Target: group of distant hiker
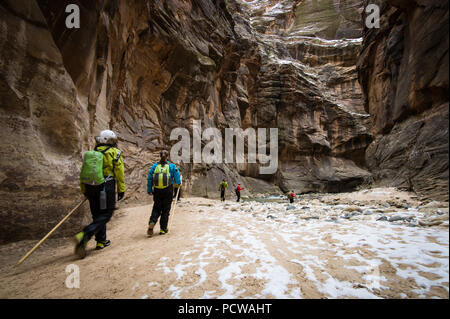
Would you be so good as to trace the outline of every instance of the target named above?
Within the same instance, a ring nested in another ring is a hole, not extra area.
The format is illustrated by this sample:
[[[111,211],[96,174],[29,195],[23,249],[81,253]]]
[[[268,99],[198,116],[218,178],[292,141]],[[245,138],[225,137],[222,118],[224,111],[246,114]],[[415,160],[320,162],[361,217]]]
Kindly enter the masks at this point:
[[[220,192],[221,201],[225,201],[225,191],[227,187],[228,189],[228,184],[224,178],[220,183],[219,185],[219,189],[218,189]],[[238,184],[234,186],[234,191],[236,195],[237,198],[237,202],[241,201],[240,200],[241,195],[240,194],[241,192],[244,188],[241,187],[239,183]],[[296,198],[294,191],[292,190],[289,194],[288,192],[287,198],[289,199],[290,203],[293,203],[294,201],[295,196]]]
[[[221,201],[225,201],[225,192],[228,187],[228,184],[224,178],[220,183],[219,185],[219,189],[218,189],[220,192]],[[237,202],[241,201],[240,200],[240,193],[244,188],[241,187],[239,183],[238,184],[234,186],[234,191],[237,197]]]
[[[111,218],[116,207],[116,188],[117,190],[117,201],[124,199],[126,188],[124,174],[124,163],[122,153],[117,147],[117,136],[113,131],[105,130],[95,137],[96,145],[94,149],[85,153],[83,160],[83,164],[80,175],[80,189],[89,202],[93,221],[74,237],[75,245],[75,254],[80,258],[84,258],[86,254],[86,248],[90,239],[95,236],[97,250],[103,249],[111,244],[106,235],[106,225]],[[148,226],[147,233],[149,237],[153,236],[154,227],[160,219],[160,235],[168,234],[168,224],[173,198],[179,200],[181,195],[182,178],[178,166],[168,161],[169,151],[163,150],[160,154],[160,160],[152,165],[147,176],[147,194],[152,195],[154,203]],[[219,185],[221,201],[225,201],[225,194],[228,187],[228,182],[224,178]],[[239,203],[243,189],[238,182],[233,188]],[[295,197],[293,190],[288,196],[291,204]]]

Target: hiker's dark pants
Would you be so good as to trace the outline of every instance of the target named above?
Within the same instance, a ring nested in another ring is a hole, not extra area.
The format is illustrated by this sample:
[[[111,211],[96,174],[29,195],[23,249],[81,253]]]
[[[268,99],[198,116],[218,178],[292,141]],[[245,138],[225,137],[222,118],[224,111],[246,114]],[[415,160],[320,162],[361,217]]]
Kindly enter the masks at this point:
[[[289,199],[291,204],[292,203],[294,202],[294,199],[292,198]]]
[[[240,192],[236,192],[237,198],[237,202],[241,201],[240,200]]]
[[[225,190],[221,190],[221,200],[224,201],[225,201]]]
[[[100,209],[100,192],[103,188],[103,185],[95,186],[89,185],[85,185],[86,189],[86,195],[89,201],[91,213],[93,219],[92,223],[85,227],[83,230],[85,234],[85,240],[88,241],[95,235],[95,239],[97,242],[106,240],[106,224],[111,218],[113,214],[115,207],[115,180],[110,180],[104,184],[107,197],[107,208],[103,210]]]
[[[160,228],[166,230],[168,226],[169,217],[171,206],[173,194],[173,186],[171,185],[164,189],[160,189],[154,188],[153,193],[154,204],[153,206],[152,213],[150,218],[149,225],[151,223],[156,224],[160,216],[161,217],[160,222]]]

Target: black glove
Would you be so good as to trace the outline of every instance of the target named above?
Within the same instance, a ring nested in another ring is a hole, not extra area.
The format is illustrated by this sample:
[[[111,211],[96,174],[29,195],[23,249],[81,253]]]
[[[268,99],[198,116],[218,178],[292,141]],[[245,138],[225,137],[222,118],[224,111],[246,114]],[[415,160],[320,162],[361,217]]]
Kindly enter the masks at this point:
[[[124,196],[124,192],[119,192],[118,195],[118,201],[120,201]]]

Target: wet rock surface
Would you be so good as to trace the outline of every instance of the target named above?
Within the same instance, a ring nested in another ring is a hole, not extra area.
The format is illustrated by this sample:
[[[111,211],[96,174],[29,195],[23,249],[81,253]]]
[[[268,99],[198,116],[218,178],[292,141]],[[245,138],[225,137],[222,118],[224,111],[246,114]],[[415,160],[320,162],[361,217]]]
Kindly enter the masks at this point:
[[[380,29],[365,29],[362,52],[358,62],[359,79],[365,96],[365,109],[371,114],[372,131],[374,140],[367,149],[366,162],[375,180],[394,186],[402,187],[441,200],[448,198],[448,164],[449,132],[448,127],[449,97],[448,93],[449,85],[449,35],[448,31],[449,17],[449,2],[444,0],[432,1],[400,1],[381,0],[364,2],[378,4],[381,9]]]
[[[335,192],[351,190],[371,177],[365,167],[364,152],[371,139],[369,115],[365,111],[361,103],[362,94],[358,81],[355,67],[361,43],[362,27],[357,16],[362,8],[362,1],[350,1],[338,8],[330,1],[236,1],[239,9],[231,10],[236,21],[249,21],[247,27],[239,27],[238,34],[256,43],[261,66],[254,86],[250,92],[249,99],[250,103],[242,117],[243,127],[279,127],[280,168],[275,177],[275,183],[285,192],[294,188],[301,192],[316,191]],[[352,12],[357,15],[348,15],[344,12]]]
[[[448,207],[448,202],[424,200],[424,201],[419,200],[413,193],[404,192],[394,188],[374,188],[351,193],[331,194],[309,194],[297,195],[297,198],[293,204],[282,204],[287,200],[280,196],[276,200],[270,199],[266,202],[258,200],[263,206],[256,206],[252,204],[253,210],[258,211],[261,207],[286,214],[294,214],[297,218],[305,220],[317,219],[323,221],[337,221],[341,220],[352,221],[385,221],[391,223],[412,227],[420,226],[425,227],[441,225],[443,227],[448,227],[449,212]],[[247,201],[252,202],[251,197]],[[276,217],[277,215],[271,214]]]

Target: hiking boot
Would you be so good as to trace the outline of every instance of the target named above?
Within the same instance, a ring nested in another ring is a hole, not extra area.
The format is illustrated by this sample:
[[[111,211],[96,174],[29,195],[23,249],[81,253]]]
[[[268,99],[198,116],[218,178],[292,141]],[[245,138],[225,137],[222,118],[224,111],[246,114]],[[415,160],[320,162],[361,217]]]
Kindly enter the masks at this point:
[[[160,235],[163,235],[168,233],[168,229],[161,229],[160,231]]]
[[[94,249],[99,250],[100,250],[105,248],[111,244],[110,240],[107,240],[103,241],[97,242],[96,248]]]
[[[86,249],[87,243],[85,240],[84,232],[80,232],[74,236],[75,249],[74,251],[75,255],[82,259],[86,257]]]
[[[147,233],[148,237],[152,237],[153,235],[153,229],[155,225],[154,223],[150,223],[148,228]]]

